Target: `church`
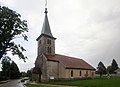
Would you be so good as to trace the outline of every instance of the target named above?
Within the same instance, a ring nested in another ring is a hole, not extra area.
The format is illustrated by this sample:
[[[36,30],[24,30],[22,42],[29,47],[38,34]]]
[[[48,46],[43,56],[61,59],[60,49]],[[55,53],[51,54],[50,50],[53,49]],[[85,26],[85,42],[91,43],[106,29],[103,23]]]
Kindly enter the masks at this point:
[[[46,7],[45,9],[45,16],[43,25],[42,30],[40,36],[36,39],[38,44],[36,45],[38,45],[37,50],[37,57],[35,62],[35,66],[33,70],[33,72],[35,75],[37,79],[37,81],[41,81],[43,82],[53,80],[68,80],[75,79],[90,78],[94,78],[95,76],[95,68],[93,67],[85,61],[83,59],[71,57],[69,56],[57,54],[55,54],[55,42],[56,38],[54,37],[53,37],[50,27],[47,15],[48,12]]]

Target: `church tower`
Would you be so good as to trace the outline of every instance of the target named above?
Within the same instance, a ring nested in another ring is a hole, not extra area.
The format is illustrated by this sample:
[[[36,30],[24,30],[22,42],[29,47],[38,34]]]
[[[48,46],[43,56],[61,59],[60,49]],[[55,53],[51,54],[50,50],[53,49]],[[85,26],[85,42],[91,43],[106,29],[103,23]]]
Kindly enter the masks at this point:
[[[45,13],[44,11],[45,15],[45,16],[43,25],[41,33],[41,35],[36,39],[38,43],[38,47],[37,54],[39,56],[43,53],[49,55],[55,55],[55,39],[57,38],[54,38],[51,32],[51,31],[48,19],[47,14],[48,12],[46,7],[45,9]]]

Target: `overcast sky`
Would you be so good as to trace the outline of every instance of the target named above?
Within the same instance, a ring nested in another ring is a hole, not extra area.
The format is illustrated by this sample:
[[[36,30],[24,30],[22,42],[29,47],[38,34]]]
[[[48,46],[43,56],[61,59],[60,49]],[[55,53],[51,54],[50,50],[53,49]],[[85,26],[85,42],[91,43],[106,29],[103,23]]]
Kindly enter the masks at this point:
[[[55,46],[56,46],[56,53],[59,54],[71,56],[84,59],[86,61],[90,64],[95,67],[96,67],[100,60],[101,61],[107,66],[111,64],[113,58],[116,60],[120,67],[120,0],[48,0],[47,6],[48,8],[48,17],[51,29],[53,36],[57,38]],[[23,62],[23,60],[19,60],[18,56],[13,57],[9,54],[12,58],[18,65],[21,71],[25,71],[33,67],[34,67],[34,63],[37,56],[37,45],[36,38],[41,34],[42,24],[43,26],[44,16],[45,0],[0,0],[0,4],[8,7],[12,9],[21,14],[22,18],[23,19],[27,20],[29,31],[27,34],[29,38],[28,37],[28,42],[23,41],[22,39],[16,40],[16,42],[22,44],[26,49],[27,50],[25,54],[27,55],[29,59],[28,59],[26,63]]]

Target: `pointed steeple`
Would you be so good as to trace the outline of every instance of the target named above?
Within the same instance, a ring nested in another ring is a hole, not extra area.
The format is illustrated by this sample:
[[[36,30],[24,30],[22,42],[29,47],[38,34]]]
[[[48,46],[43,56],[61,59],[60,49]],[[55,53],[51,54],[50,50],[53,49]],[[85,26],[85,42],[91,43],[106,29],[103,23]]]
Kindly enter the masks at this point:
[[[43,25],[41,34],[49,35],[47,36],[53,37],[53,36],[51,32],[49,23],[47,15],[48,12],[46,7],[45,9],[45,16]]]
[[[47,14],[48,12],[46,7],[45,9],[45,13],[44,11],[45,15],[45,16],[42,29],[41,34],[37,39],[37,40],[43,35],[50,37],[54,39],[55,39],[52,34],[51,31],[48,19]]]

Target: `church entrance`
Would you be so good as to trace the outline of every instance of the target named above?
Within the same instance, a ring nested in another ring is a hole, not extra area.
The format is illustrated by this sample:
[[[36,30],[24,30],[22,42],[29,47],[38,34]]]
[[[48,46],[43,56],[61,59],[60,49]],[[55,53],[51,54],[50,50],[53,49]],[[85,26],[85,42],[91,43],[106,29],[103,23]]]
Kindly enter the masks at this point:
[[[38,82],[41,82],[41,77],[42,73],[39,73]]]
[[[38,67],[34,67],[33,69],[33,73],[38,75],[36,79],[37,79],[38,82],[41,82],[41,78],[42,72],[40,68]]]

